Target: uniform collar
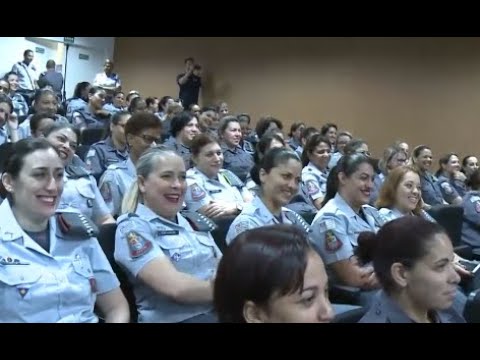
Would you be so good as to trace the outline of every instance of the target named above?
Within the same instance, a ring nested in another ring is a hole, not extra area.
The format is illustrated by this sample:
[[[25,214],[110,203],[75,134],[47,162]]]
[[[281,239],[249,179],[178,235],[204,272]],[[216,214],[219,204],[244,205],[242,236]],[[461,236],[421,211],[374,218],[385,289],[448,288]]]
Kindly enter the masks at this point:
[[[243,149],[240,146],[240,145],[235,146],[235,148],[233,150],[228,147],[225,143],[222,143],[221,145],[221,149],[224,151],[229,151],[235,153],[236,153],[238,149]]]
[[[133,174],[134,177],[136,174],[136,168],[132,161],[130,157],[128,157],[127,161],[126,159],[126,164],[127,170],[129,174]]]
[[[150,223],[155,222],[160,222],[171,227],[175,227],[181,229],[186,229],[188,222],[179,214],[177,214],[177,219],[178,223],[172,221],[160,216],[147,207],[143,204],[139,203],[135,212],[135,214],[144,220]]]
[[[14,241],[22,238],[24,246],[50,257],[52,256],[26,234],[26,232],[21,228],[14,215],[12,209],[8,200],[4,200],[0,206],[0,241]],[[50,248],[54,248],[57,234],[56,217],[51,217],[49,221],[50,241]]]
[[[372,308],[377,312],[379,311],[385,313],[388,320],[392,323],[416,323],[412,319],[408,317],[406,313],[402,310],[396,302],[381,289],[378,294],[374,304]],[[445,323],[449,323],[454,322],[453,314],[447,311],[434,311],[434,315],[437,322]]]
[[[267,223],[271,221],[277,222],[276,218],[266,206],[259,196],[257,194],[257,197],[256,195],[251,203],[255,210],[254,212],[257,217],[261,219],[264,223]],[[281,213],[282,219],[282,220],[286,220],[285,219],[283,212],[286,210],[282,207]]]
[[[219,170],[219,172],[216,177],[212,178],[210,178],[204,173],[196,167],[192,168],[192,169],[195,175],[199,175],[201,177],[206,181],[215,181],[220,182],[219,180],[219,176],[222,169]]]
[[[337,208],[347,215],[347,217],[351,218],[352,217],[357,217],[358,215],[343,198],[338,192],[337,193],[334,198],[334,202],[335,202]]]
[[[319,168],[314,164],[310,161],[307,165],[306,167],[310,169],[311,169],[311,171],[317,172],[323,176],[324,175],[326,175],[328,169],[322,170]]]
[[[122,155],[128,154],[127,147],[122,151],[117,149],[114,144],[113,140],[111,136],[109,136],[103,141],[105,145],[107,145],[109,151],[114,152],[116,152]]]

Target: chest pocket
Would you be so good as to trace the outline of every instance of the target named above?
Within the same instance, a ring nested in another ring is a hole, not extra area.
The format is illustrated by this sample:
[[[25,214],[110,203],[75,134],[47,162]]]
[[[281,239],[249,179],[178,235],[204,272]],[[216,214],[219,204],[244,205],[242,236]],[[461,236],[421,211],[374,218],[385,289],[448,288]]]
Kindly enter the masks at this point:
[[[43,287],[40,281],[43,273],[37,269],[32,268],[31,265],[11,265],[9,266],[0,266],[0,313],[4,311],[8,311],[16,313],[20,312],[23,315],[37,311],[42,308],[41,296]]]
[[[79,288],[81,290],[72,294],[71,302],[75,302],[74,296],[84,297],[89,300],[97,290],[96,287],[96,282],[93,271],[91,265],[90,260],[87,255],[78,253],[74,256],[70,273],[68,274],[69,282]]]
[[[187,273],[191,273],[194,267],[193,260],[194,260],[195,252],[192,246],[184,239],[179,235],[160,235],[158,243],[163,252],[169,259],[178,271],[186,272]]]

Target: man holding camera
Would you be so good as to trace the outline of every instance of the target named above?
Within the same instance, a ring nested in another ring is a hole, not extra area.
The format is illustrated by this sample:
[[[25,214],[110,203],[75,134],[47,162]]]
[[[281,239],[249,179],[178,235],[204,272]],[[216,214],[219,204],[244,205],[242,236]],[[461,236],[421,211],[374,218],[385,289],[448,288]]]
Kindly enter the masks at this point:
[[[177,83],[179,86],[179,97],[182,103],[183,109],[188,109],[191,104],[198,104],[199,92],[202,85],[201,80],[201,66],[194,63],[194,59],[190,57],[190,58],[185,59],[185,73],[177,75]]]

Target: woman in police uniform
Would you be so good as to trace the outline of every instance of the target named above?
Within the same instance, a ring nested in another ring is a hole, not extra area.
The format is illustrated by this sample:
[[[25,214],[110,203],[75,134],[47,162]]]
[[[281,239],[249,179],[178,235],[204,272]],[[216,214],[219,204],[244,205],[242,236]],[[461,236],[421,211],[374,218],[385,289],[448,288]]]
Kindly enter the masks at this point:
[[[326,192],[326,185],[328,174],[328,165],[331,154],[331,145],[329,140],[322,135],[316,134],[311,137],[308,140],[302,154],[302,164],[304,167],[302,171],[302,181],[306,186],[307,192],[311,199],[317,209],[320,209]]]
[[[449,153],[439,159],[439,165],[440,167],[436,174],[439,187],[445,200],[450,204],[458,205],[462,202],[462,198],[465,194],[467,189],[465,184],[466,176],[461,170],[461,166],[459,160],[458,155],[454,153]]]
[[[99,186],[101,194],[112,215],[117,216],[121,214],[121,205],[123,197],[136,176],[135,165],[139,158],[148,148],[161,143],[161,137],[162,125],[160,119],[150,112],[138,112],[131,116],[125,124],[124,134],[129,154],[127,160],[109,165],[107,169],[100,179]]]
[[[75,153],[78,142],[78,137],[77,132],[72,125],[57,123],[45,131],[45,137],[58,151],[65,167],[64,180],[65,186],[59,206],[61,209],[71,207],[76,209],[92,221],[98,225],[113,223],[114,220],[100,193],[95,179],[88,171],[84,163]]]
[[[339,161],[335,168],[331,170],[327,183],[327,191],[322,209],[316,215],[311,226],[312,231],[310,236],[327,267],[331,281],[338,285],[345,285],[359,288],[363,290],[360,295],[360,305],[367,305],[375,292],[369,290],[378,289],[378,282],[371,266],[360,266],[354,256],[354,250],[357,245],[357,236],[364,231],[376,232],[381,225],[381,221],[377,210],[368,204],[373,185],[374,169],[370,158],[360,153],[355,153],[348,155],[344,155]]]
[[[210,234],[214,226],[212,222],[191,212],[184,215],[179,214],[187,188],[185,166],[181,157],[172,151],[158,147],[150,149],[141,156],[136,167],[137,178],[126,195],[122,205],[124,214],[118,218],[114,256],[117,262],[126,269],[133,285],[139,314],[139,322],[216,322],[216,316],[212,313],[213,281],[221,253]]]
[[[430,172],[433,157],[431,149],[425,145],[419,145],[412,152],[411,164],[418,169],[420,176],[422,191],[422,196],[423,200],[426,204],[426,208],[437,205],[447,204],[439,187],[436,177]]]
[[[250,204],[247,204],[242,211],[235,219],[231,225],[227,234],[226,239],[227,244],[230,244],[236,236],[245,231],[253,228],[281,223],[299,225],[305,232],[309,232],[309,225],[297,213],[285,207],[297,193],[299,186],[302,166],[299,157],[293,150],[285,148],[273,148],[266,153],[260,164],[258,177],[254,176],[259,182],[260,189],[259,193]]]
[[[200,134],[194,138],[191,145],[192,157],[195,166],[187,171],[188,190],[185,199],[188,210],[198,211],[206,216],[214,219],[236,215],[242,210],[246,203],[251,202],[252,196],[243,183],[233,172],[222,168],[223,162],[223,154],[220,146],[216,139],[207,134]]]
[[[15,144],[12,154],[7,160],[2,178],[1,186],[8,194],[7,199],[0,206],[0,317],[1,323],[16,322],[98,322],[98,318],[94,311],[95,304],[100,311],[100,316],[107,322],[128,322],[129,317],[128,305],[119,287],[119,283],[98,242],[94,237],[95,233],[94,227],[84,217],[73,209],[57,210],[63,188],[64,165],[55,148],[44,139],[22,140]]]
[[[369,310],[360,322],[365,323],[465,323],[463,317],[452,308],[460,278],[453,265],[454,255],[452,245],[448,236],[442,227],[417,216],[405,216],[388,223],[381,228],[378,233],[362,233],[359,238],[356,253],[361,264],[373,263],[374,271],[382,289],[374,300]]]

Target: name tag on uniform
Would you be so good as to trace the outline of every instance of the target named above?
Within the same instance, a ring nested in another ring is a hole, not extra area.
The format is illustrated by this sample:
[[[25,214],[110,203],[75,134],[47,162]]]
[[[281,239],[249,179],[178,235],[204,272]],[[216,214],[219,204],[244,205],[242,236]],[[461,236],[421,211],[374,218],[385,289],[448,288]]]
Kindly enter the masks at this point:
[[[163,234],[163,236],[170,235],[179,235],[179,231],[177,230],[160,230],[159,232],[158,230],[158,235],[162,236]]]
[[[8,258],[0,258],[0,265],[4,266],[25,265],[30,265],[30,263],[26,262],[22,262],[21,260],[17,259],[13,259],[10,257],[6,257]]]
[[[216,190],[211,190],[210,189],[209,194],[214,194],[222,192],[222,190],[220,189]]]

